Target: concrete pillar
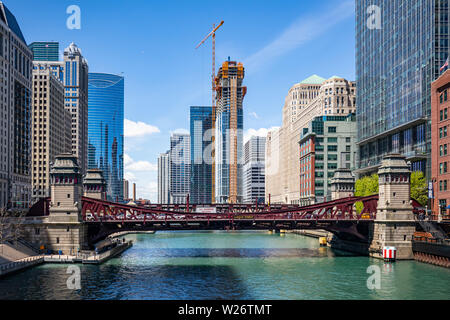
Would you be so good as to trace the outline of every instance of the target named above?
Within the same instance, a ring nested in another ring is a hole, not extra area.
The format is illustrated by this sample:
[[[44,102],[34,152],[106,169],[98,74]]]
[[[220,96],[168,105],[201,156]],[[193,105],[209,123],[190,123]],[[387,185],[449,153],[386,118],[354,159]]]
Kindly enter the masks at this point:
[[[332,179],[331,180],[331,196],[332,200],[335,200],[354,196],[355,178],[352,173],[350,169],[344,168],[340,168],[335,171]]]
[[[103,171],[99,169],[88,169],[86,175],[84,178],[83,183],[84,196],[89,198],[101,200],[106,200],[106,182],[103,176]]]
[[[87,229],[82,220],[82,205],[81,201],[82,193],[82,179],[80,167],[78,165],[76,157],[71,154],[63,154],[56,156],[54,164],[50,171],[51,187],[51,200],[48,218],[39,226],[33,226],[40,228],[38,235],[34,234],[38,239],[40,245],[44,245],[46,249],[57,251],[61,250],[65,254],[75,254],[80,250],[87,249]]]
[[[415,231],[415,222],[412,210],[410,191],[410,180],[411,172],[404,156],[397,154],[391,154],[384,157],[378,172],[379,178],[379,198],[377,210],[377,216],[374,225],[371,247],[370,248],[371,256],[378,258],[382,258],[382,250],[384,246],[392,246],[397,248],[397,259],[404,260],[413,259],[412,242],[412,238]]]

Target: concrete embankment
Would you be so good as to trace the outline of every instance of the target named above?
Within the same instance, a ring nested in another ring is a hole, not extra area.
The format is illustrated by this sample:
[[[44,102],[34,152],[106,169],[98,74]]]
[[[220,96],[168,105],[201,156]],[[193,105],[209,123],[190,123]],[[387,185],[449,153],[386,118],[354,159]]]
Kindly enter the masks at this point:
[[[48,255],[44,256],[44,261],[47,263],[72,263],[95,264],[100,264],[120,254],[129,248],[133,245],[133,241],[126,241],[118,244],[114,247],[104,252],[98,254],[94,252],[86,253],[82,253],[78,255]]]
[[[43,263],[45,261],[44,260],[43,256],[33,256],[29,257],[14,261],[8,263],[4,263],[0,265],[0,277],[27,269],[27,268],[35,266]]]

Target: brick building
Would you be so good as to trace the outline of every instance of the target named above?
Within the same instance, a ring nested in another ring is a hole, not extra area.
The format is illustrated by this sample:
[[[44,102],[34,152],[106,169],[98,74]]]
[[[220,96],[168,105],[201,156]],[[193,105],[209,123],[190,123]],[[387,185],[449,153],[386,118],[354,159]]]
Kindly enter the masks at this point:
[[[449,114],[450,104],[450,70],[446,70],[436,81],[432,82],[432,97],[431,101],[432,107],[431,113],[432,143],[432,150],[431,154],[432,162],[432,177],[434,196],[431,203],[434,214],[438,214],[440,209],[443,214],[448,213],[447,206],[450,205],[450,170],[449,166],[450,156],[449,150],[450,146],[450,134],[449,130],[450,120]]]

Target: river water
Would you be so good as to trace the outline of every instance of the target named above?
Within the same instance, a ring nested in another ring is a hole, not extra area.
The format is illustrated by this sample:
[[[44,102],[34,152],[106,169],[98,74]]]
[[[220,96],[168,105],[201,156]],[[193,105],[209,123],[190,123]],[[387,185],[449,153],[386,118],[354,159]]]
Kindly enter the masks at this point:
[[[400,261],[389,264],[379,260],[319,247],[318,240],[294,234],[270,234],[263,232],[159,232],[155,234],[130,235],[126,238],[134,240],[134,246],[120,256],[100,265],[78,265],[81,270],[81,289],[75,290],[67,289],[67,279],[72,275],[67,273],[68,264],[46,264],[0,279],[0,299],[210,299],[450,299],[450,270],[413,261]],[[380,284],[379,288],[369,289],[367,283],[368,277],[377,275],[379,270],[380,281],[370,279],[369,283]],[[375,274],[366,272],[371,265]]]

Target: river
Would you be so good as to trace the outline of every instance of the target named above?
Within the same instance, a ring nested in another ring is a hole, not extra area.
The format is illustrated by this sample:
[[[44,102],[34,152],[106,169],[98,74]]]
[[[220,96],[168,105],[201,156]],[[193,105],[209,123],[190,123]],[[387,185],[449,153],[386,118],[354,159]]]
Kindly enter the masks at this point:
[[[76,290],[67,289],[67,279],[72,275],[67,273],[68,264],[44,264],[0,279],[0,299],[160,299],[168,300],[189,299],[398,299],[450,299],[450,270],[413,261],[399,261],[395,263],[388,263],[375,259],[319,247],[318,240],[295,234],[271,234],[264,232],[158,232],[154,234],[128,235],[128,239],[134,240],[134,246],[119,256],[101,265],[79,265],[81,272],[81,289]],[[380,274],[379,289],[369,289],[366,282],[371,275],[366,271],[370,267]]]

